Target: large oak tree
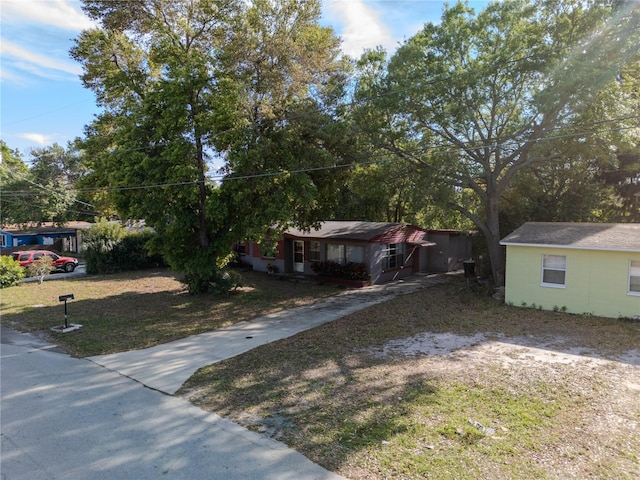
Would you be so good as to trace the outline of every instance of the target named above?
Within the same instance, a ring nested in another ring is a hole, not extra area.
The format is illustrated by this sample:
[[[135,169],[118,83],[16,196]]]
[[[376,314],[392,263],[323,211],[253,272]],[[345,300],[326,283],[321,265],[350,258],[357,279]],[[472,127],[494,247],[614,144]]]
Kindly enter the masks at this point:
[[[543,146],[545,141],[569,135],[588,143],[591,139],[583,132],[584,114],[627,64],[638,57],[640,8],[635,2],[564,0],[508,0],[489,4],[480,14],[461,2],[445,10],[439,24],[429,23],[417,34],[402,45],[389,61],[384,75],[374,85],[367,81],[361,89],[359,106],[377,126],[372,130],[367,124],[375,144],[430,172],[432,183],[448,186],[447,203],[473,221],[486,240],[494,278],[498,287],[504,283],[504,253],[500,245],[500,205],[503,194],[519,172],[536,164],[557,160],[564,152]],[[473,192],[477,209],[469,202],[466,192]]]
[[[185,272],[192,291],[203,291],[216,273],[215,268],[225,263],[232,241],[289,222],[308,225],[320,219],[329,176],[304,174],[313,165],[328,165],[335,136],[334,111],[327,110],[341,94],[342,64],[338,59],[339,44],[331,29],[318,26],[320,10],[318,1],[286,0],[199,0],[131,0],[123,3],[106,0],[84,0],[84,9],[101,27],[81,33],[71,54],[84,66],[83,83],[94,91],[105,112],[88,128],[85,144],[92,164],[95,181],[111,190],[122,216],[144,220],[159,233],[156,248],[176,269]],[[214,179],[218,168],[227,175],[220,186]]]

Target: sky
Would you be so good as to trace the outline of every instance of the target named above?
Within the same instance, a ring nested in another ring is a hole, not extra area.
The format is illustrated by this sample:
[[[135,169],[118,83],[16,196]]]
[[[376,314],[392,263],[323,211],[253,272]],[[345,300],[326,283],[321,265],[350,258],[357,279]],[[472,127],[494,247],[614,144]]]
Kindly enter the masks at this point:
[[[45,147],[57,143],[64,146],[75,138],[83,135],[84,128],[100,111],[95,102],[95,95],[80,82],[81,66],[68,55],[74,40],[81,31],[96,26],[82,13],[80,0],[0,0],[0,138],[12,149],[18,149],[24,161],[29,162],[31,149]],[[332,26],[343,41],[342,48],[346,54],[357,57],[367,49],[382,46],[391,53],[405,40],[417,33],[426,22],[439,22],[444,2],[433,0],[323,0],[321,25]],[[478,9],[488,2],[469,0],[469,4]]]

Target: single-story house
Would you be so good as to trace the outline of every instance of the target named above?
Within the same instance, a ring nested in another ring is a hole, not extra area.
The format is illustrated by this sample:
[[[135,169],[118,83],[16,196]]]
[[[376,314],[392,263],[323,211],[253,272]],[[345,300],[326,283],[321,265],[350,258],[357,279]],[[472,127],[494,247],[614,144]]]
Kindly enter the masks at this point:
[[[82,244],[82,230],[90,227],[93,223],[75,221],[66,223],[63,227],[50,223],[45,223],[35,226],[24,227],[16,226],[7,226],[0,229],[0,248],[4,254],[20,249],[27,249],[30,247],[49,247],[59,252],[79,252]]]
[[[640,318],[640,224],[553,223],[545,222],[531,222],[523,225],[501,241],[506,248],[506,275],[505,302],[515,305],[616,318]]]
[[[417,273],[453,271],[462,268],[462,261],[471,256],[471,242],[469,236],[458,231],[435,230],[431,231],[409,224],[355,221],[325,221],[316,229],[305,231],[291,228],[268,250],[255,243],[242,244],[239,249],[242,262],[249,264],[257,271],[271,271],[288,274],[314,275],[318,273],[317,265],[326,262],[333,262],[340,265],[355,264],[363,266],[364,272],[373,285],[405,277]]]

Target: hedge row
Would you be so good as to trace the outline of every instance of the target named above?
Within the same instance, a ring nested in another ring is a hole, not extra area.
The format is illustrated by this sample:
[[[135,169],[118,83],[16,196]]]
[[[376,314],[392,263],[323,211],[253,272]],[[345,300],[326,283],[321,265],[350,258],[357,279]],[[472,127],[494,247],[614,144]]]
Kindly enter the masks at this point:
[[[329,277],[341,279],[366,281],[370,279],[370,276],[366,269],[366,266],[362,263],[355,263],[351,262],[344,265],[338,263],[334,261],[318,261],[312,263],[311,267],[314,272],[319,275]]]

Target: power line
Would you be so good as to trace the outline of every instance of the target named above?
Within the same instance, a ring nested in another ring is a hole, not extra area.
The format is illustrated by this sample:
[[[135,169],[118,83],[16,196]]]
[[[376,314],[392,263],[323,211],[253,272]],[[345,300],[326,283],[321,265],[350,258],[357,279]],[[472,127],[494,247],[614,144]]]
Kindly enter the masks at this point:
[[[295,174],[334,170],[387,163],[393,160],[389,157],[390,153],[384,152],[373,157],[381,156],[385,158],[317,167],[312,167],[273,172],[267,172],[235,176],[224,174],[207,176],[209,181],[230,181],[254,179],[280,177]],[[120,191],[141,190],[172,187],[177,186],[189,186],[196,185],[201,182],[199,180],[139,185],[118,186],[77,189],[78,192],[88,193],[92,192],[107,191],[115,192]],[[579,137],[603,133],[607,133],[636,128],[640,126],[630,126],[604,130],[584,131],[542,138],[538,141],[548,141]],[[417,155],[437,150],[443,154],[459,152],[464,147],[452,147],[444,148],[444,144],[428,147],[408,150],[406,154]],[[593,124],[611,123],[620,121],[621,119],[599,120]],[[484,146],[467,147],[467,149],[478,149],[485,148]],[[629,117],[623,119],[631,119],[640,118],[640,115]],[[496,147],[504,146],[508,144],[497,144]],[[366,157],[371,159],[371,154]]]
[[[15,171],[9,167],[6,167],[5,170],[11,175],[15,178],[19,180],[24,181],[35,186],[36,187],[46,191],[53,195],[58,196],[65,197],[67,192],[63,193],[37,183],[29,179]],[[93,208],[95,208],[94,206],[86,202],[81,201],[75,198],[72,198],[73,203],[77,203],[83,205]],[[4,194],[4,192],[0,192],[0,194]]]
[[[429,81],[402,89],[391,90],[378,95],[358,98],[344,104],[347,107],[352,107],[361,102],[389,95],[396,95],[442,82],[450,82],[452,78],[468,76],[477,76],[489,70],[494,71],[511,66],[518,63],[542,57],[551,54],[566,52],[566,47],[562,48],[552,49],[542,53],[536,53],[513,59],[508,59],[500,64],[495,64],[474,70],[466,70],[457,74],[444,74]],[[280,172],[264,173],[239,176],[219,175],[209,176],[209,180],[234,180],[274,176],[341,168],[377,163],[377,160],[372,162],[358,162],[349,164],[310,168]],[[458,151],[462,148],[472,150],[490,147],[491,148],[518,146],[518,142],[502,142],[495,138],[491,144],[476,144],[472,142],[463,142],[461,147],[451,147],[447,144],[433,145],[428,150],[443,149],[448,146],[449,150],[440,150],[444,153]],[[107,189],[121,191],[139,189],[145,189],[198,184],[197,180],[183,182],[163,183],[148,185],[109,187],[94,189],[96,191]],[[152,145],[122,150],[115,150],[107,154],[124,154],[156,147],[166,147],[185,139],[159,142]],[[253,129],[254,125],[242,126],[215,133],[204,137],[206,141],[232,132]],[[566,134],[562,136],[546,137],[536,140],[536,142],[585,135],[589,135],[600,132],[582,132],[574,134]],[[620,119],[605,120],[598,122],[593,122],[593,125],[633,119],[639,117],[627,117]],[[283,120],[292,120],[312,114],[306,113],[288,116]],[[620,127],[621,128],[599,131],[603,133],[615,131],[636,127]],[[357,77],[353,76],[348,83],[353,84]],[[425,149],[415,151],[419,153],[425,153]],[[41,185],[33,184],[41,188],[47,189]],[[81,191],[91,191],[91,189],[81,189]],[[607,34],[612,34],[610,29]],[[61,193],[49,190],[53,193]],[[621,32],[612,32],[618,34]]]
[[[522,62],[546,58],[551,55],[566,53],[568,47],[562,46],[542,52],[525,55],[521,57],[505,60],[501,63],[492,63],[475,70],[465,70],[459,73],[452,74],[448,73],[444,74],[425,82],[416,83],[415,85],[400,89],[395,89],[374,95],[367,96],[352,100],[343,104],[344,107],[351,108],[366,101],[396,95],[423,88],[426,86],[449,82],[453,79],[467,77],[476,77],[490,71],[496,71]],[[160,146],[169,146],[185,139],[162,141],[158,142],[153,145],[131,148],[124,150],[115,150],[109,153],[118,154],[141,151]],[[243,127],[237,127],[203,136],[206,141],[234,132],[253,130],[254,125],[248,125]],[[282,121],[288,121],[306,117],[312,115],[309,113],[299,113],[279,119],[272,119],[276,124]],[[606,35],[618,37],[623,33],[634,32],[636,29],[623,29],[619,31],[608,29]],[[358,77],[353,74],[346,83],[354,85]],[[586,50],[581,54],[586,55]]]
[[[304,173],[333,170],[380,164],[392,161],[389,157],[390,153],[386,152],[375,156],[383,156],[384,158],[377,160],[359,161],[342,164],[337,164],[319,167],[312,167],[289,170],[241,175],[226,174],[210,175],[206,178],[211,181],[231,181],[275,177]],[[180,186],[190,186],[199,184],[200,180],[190,180],[186,181],[169,182],[141,185],[132,185],[73,189],[79,193],[85,193],[105,191],[121,191],[142,190]],[[488,146],[492,148],[518,146],[519,142],[506,142],[504,143],[493,143],[489,145],[473,145],[469,143],[462,146],[453,147],[447,144],[436,145],[405,151],[411,155],[420,155],[429,151],[443,154],[459,152],[461,150],[480,150]],[[591,135],[640,128],[638,125],[601,130],[583,131],[553,136],[549,136],[538,139],[536,143]],[[594,121],[579,126],[593,126],[614,123],[636,119],[640,119],[640,115],[634,115],[623,117]],[[0,191],[0,196],[4,197],[11,196],[36,196],[34,192],[24,191]],[[23,177],[28,183],[57,195],[63,195],[62,193],[35,183]],[[91,204],[77,200],[73,201],[94,208]],[[15,174],[11,169],[7,168],[10,173]],[[366,156],[371,159],[371,154]]]
[[[61,109],[62,110],[91,101],[93,102],[94,98],[91,98],[65,105],[52,110],[47,111],[40,114],[13,121],[8,123],[4,123],[3,127],[11,127],[17,124],[36,119],[44,117],[55,113],[59,113]]]

